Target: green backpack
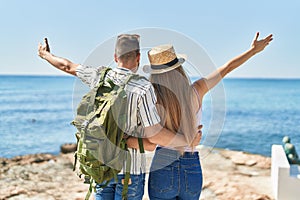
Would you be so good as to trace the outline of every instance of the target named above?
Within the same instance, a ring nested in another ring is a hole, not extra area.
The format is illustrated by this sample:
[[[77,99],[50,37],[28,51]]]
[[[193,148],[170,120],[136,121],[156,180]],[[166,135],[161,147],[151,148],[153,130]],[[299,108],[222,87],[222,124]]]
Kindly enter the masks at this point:
[[[113,177],[117,181],[117,175],[122,169],[125,162],[127,167],[124,169],[125,177],[122,195],[123,199],[126,199],[130,174],[130,170],[131,158],[124,137],[127,119],[127,96],[124,87],[132,78],[139,78],[140,76],[133,74],[129,75],[123,85],[115,85],[109,78],[105,79],[105,77],[110,68],[105,68],[102,71],[98,85],[85,95],[82,99],[77,109],[77,114],[72,123],[77,129],[76,137],[77,139],[77,149],[75,156],[74,171],[76,167],[76,162],[79,162],[79,176],[84,175],[85,177],[85,183],[89,183],[90,187],[85,199],[89,199],[94,183],[102,183],[104,188]],[[144,152],[141,138],[139,138],[140,152]]]

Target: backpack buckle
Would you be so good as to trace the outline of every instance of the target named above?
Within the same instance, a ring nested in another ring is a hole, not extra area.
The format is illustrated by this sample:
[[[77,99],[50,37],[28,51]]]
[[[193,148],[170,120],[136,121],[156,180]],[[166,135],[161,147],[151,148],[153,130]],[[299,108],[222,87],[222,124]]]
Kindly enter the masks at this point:
[[[85,130],[87,127],[89,123],[89,122],[90,121],[86,120],[82,123],[81,128],[83,130]]]

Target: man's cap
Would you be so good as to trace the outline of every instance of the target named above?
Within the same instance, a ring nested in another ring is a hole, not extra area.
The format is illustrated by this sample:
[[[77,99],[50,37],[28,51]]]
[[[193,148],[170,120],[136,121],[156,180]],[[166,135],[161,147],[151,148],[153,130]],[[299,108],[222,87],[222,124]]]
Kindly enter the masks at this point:
[[[116,56],[119,57],[123,55],[132,51],[140,50],[139,41],[140,36],[136,34],[122,34],[117,37],[117,39],[115,49]]]

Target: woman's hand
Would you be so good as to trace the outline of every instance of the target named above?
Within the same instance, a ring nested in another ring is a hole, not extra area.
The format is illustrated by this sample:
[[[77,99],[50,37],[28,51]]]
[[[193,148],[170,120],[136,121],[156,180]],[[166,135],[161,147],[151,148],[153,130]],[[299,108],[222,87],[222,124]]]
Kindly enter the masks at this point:
[[[271,34],[265,38],[261,40],[258,40],[259,34],[259,32],[257,32],[255,37],[251,45],[251,49],[255,52],[253,53],[257,53],[263,50],[264,50],[264,49],[273,39],[273,35]]]
[[[198,128],[198,130],[193,141],[192,142],[190,146],[193,147],[197,146],[197,144],[198,146],[200,142],[202,137],[202,130],[201,130],[203,126],[204,125],[199,125]]]

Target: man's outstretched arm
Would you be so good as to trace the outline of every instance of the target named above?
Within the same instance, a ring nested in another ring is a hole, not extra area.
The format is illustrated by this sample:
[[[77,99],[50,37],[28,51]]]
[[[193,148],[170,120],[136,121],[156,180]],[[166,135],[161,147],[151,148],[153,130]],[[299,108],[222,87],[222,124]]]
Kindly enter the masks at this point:
[[[38,55],[43,59],[47,61],[52,65],[58,69],[70,74],[76,76],[76,69],[79,64],[76,64],[64,58],[58,57],[50,53],[50,49],[47,38],[45,38],[44,41],[45,44],[43,45],[40,43],[39,42],[38,49]]]

